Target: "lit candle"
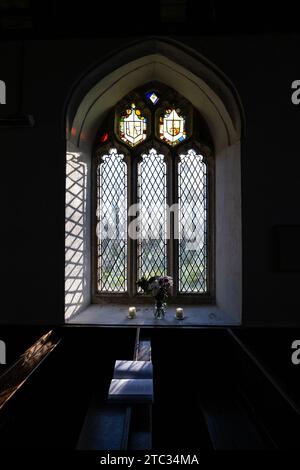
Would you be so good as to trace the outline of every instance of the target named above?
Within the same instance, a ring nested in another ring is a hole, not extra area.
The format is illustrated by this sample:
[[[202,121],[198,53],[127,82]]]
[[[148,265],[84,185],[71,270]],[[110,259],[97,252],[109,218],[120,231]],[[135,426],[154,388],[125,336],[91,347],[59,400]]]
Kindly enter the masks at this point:
[[[132,306],[133,307],[129,307],[128,312],[128,318],[133,319],[136,317],[136,307]]]
[[[184,316],[183,308],[176,308],[176,319],[181,320],[185,317]]]

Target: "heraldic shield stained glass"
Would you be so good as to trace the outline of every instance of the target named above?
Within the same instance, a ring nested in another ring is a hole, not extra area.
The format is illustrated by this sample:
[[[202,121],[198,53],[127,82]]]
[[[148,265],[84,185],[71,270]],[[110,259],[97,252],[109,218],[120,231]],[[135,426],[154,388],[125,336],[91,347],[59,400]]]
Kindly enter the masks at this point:
[[[180,115],[180,109],[174,109],[170,108],[166,110],[164,115],[160,116],[159,130],[160,138],[169,144],[174,146],[182,142],[186,139],[185,118]]]
[[[127,108],[124,114],[121,115],[119,125],[119,137],[126,143],[133,147],[140,143],[146,139],[147,125],[147,120],[145,116],[143,116],[141,111],[133,102],[130,108]]]

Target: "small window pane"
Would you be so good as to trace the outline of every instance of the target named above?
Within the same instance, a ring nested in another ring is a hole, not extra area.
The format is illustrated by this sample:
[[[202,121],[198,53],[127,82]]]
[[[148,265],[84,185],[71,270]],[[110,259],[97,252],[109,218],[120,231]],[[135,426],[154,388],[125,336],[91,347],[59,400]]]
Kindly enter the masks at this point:
[[[104,155],[97,169],[97,182],[98,206],[97,210],[98,220],[97,230],[98,240],[97,246],[98,250],[98,290],[109,292],[123,292],[127,291],[127,166],[123,159],[123,155],[118,154],[117,149],[111,149],[108,155]]]
[[[180,114],[180,110],[171,108],[166,110],[165,114],[160,117],[160,121],[159,126],[160,138],[169,144],[173,146],[178,144],[186,139],[185,118]]]
[[[154,105],[156,105],[158,103],[159,99],[158,95],[153,91],[150,91],[146,93],[146,98]]]
[[[130,108],[126,109],[125,113],[120,117],[119,130],[119,135],[122,140],[128,144],[133,147],[141,142],[146,139],[147,124],[147,120],[142,114],[141,110],[133,103],[132,103]]]
[[[203,293],[207,292],[207,170],[206,165],[203,160],[203,156],[198,154],[194,150],[190,150],[184,155],[180,155],[180,161],[178,167],[179,215],[179,291],[186,293]]]
[[[138,254],[138,279],[143,276],[164,275],[167,271],[167,247],[166,230],[167,226],[166,221],[166,165],[163,155],[157,153],[156,149],[151,149],[149,154],[144,154],[138,168],[138,203],[140,212],[139,223]]]

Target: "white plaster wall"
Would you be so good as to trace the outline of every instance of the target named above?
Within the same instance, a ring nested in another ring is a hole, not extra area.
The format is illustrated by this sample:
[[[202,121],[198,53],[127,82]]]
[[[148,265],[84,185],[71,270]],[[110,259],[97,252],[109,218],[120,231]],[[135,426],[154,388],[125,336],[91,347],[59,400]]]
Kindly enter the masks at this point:
[[[216,154],[215,179],[215,194],[216,208],[215,229],[216,267],[215,271],[216,275],[216,294],[217,306],[230,317],[240,323],[242,319],[242,234],[241,211],[241,181],[240,158],[240,141],[222,150]]]
[[[6,85],[4,81],[0,80],[0,104],[6,104]]]
[[[65,318],[66,320],[78,313],[84,308],[90,304],[91,280],[90,271],[91,261],[90,230],[91,222],[90,199],[88,195],[90,192],[90,173],[91,160],[89,156],[77,150],[71,151],[72,144],[70,144],[66,157],[66,197],[65,216],[66,220],[65,229]]]

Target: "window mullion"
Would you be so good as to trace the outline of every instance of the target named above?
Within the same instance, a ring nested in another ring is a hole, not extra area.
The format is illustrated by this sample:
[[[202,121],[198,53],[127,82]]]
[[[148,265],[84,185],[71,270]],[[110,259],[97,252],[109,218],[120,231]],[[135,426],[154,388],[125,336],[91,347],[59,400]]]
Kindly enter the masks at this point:
[[[167,237],[167,269],[168,275],[173,277],[174,271],[174,255],[173,257],[174,250],[173,246],[174,236],[174,230],[173,215],[169,210],[172,206],[174,198],[174,185],[173,170],[173,166],[172,155],[167,155],[169,156],[164,158],[166,158],[167,166],[167,193],[166,202],[167,218],[166,216],[167,224],[167,231],[166,229]]]
[[[137,240],[130,237],[128,232],[128,245],[129,249],[128,254],[128,265],[129,293],[130,297],[136,295],[137,291],[136,287],[137,273]],[[137,159],[133,152],[131,152],[130,167],[128,172],[128,176],[130,180],[128,188],[128,200],[129,206],[136,205],[137,201]],[[131,215],[128,219],[128,223],[135,219],[136,215]]]
[[[173,268],[172,272],[173,282],[173,294],[175,298],[178,293],[178,158],[177,154],[174,150],[172,153],[172,179],[173,183],[172,200],[172,204],[175,208],[172,212],[172,218],[171,216],[172,224],[172,251],[171,255],[173,260]]]

